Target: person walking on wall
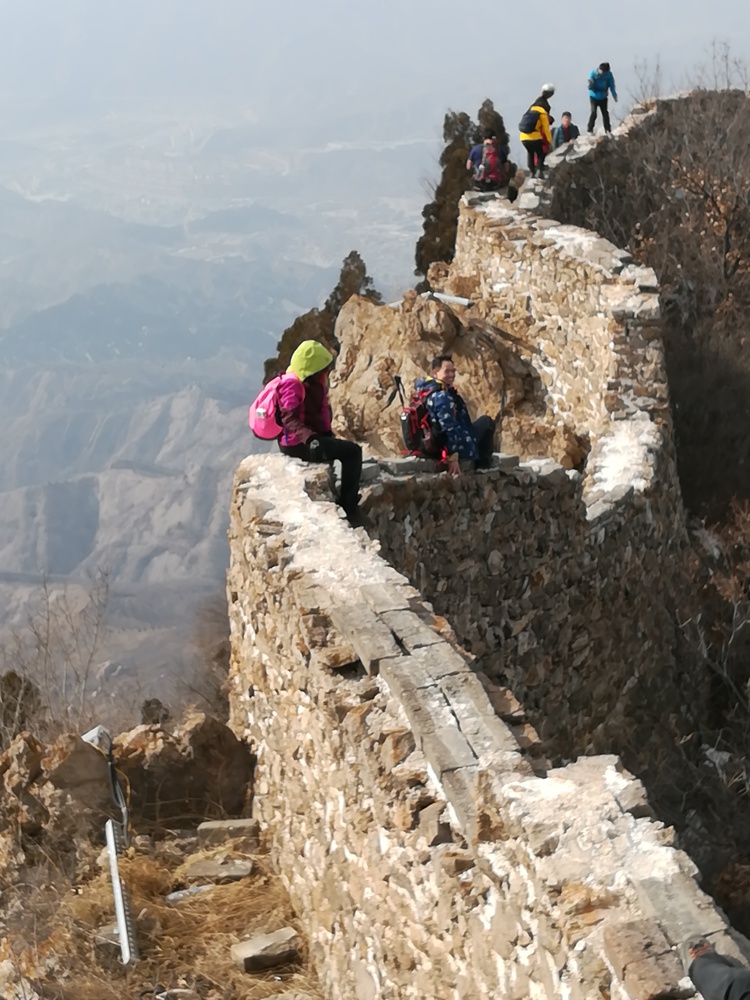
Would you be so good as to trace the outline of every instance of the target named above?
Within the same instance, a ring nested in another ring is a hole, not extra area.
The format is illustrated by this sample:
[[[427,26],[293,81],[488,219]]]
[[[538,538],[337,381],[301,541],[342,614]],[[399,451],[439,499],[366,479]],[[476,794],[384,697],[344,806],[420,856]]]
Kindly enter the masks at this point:
[[[591,109],[588,124],[588,133],[592,135],[596,121],[597,113],[600,110],[606,134],[611,132],[611,126],[608,108],[608,92],[612,95],[614,101],[618,102],[614,78],[608,62],[603,62],[590,73],[588,79],[588,89]]]
[[[550,104],[549,99],[555,91],[553,84],[545,84],[539,97],[524,114],[519,124],[520,140],[527,152],[529,173],[532,178],[536,176],[538,171],[540,178],[544,178],[545,168],[544,164],[546,149],[552,146],[552,138],[550,128]]]
[[[556,128],[553,133],[553,149],[557,149],[561,146],[578,138],[580,134],[580,130],[572,121],[572,117],[570,111],[564,111],[562,115],[561,125]]]
[[[708,941],[699,935],[695,935],[686,939],[681,946],[681,956],[686,973],[690,978],[705,1000],[750,1000],[750,971],[734,959],[718,953]]]
[[[359,486],[362,464],[362,450],[360,445],[334,436],[331,429],[331,409],[328,397],[328,375],[334,361],[332,354],[320,342],[308,340],[301,343],[292,355],[286,374],[296,377],[281,379],[278,392],[278,403],[282,433],[278,444],[283,454],[314,463],[340,461],[342,469],[339,502],[351,524],[358,524],[361,519],[359,508]]]

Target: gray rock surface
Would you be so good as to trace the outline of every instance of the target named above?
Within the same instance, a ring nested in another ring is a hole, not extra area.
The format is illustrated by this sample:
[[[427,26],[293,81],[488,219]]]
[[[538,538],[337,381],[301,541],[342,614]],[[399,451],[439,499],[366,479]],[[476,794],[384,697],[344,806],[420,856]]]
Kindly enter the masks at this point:
[[[298,933],[292,928],[286,927],[271,933],[257,935],[248,940],[232,945],[231,956],[234,963],[245,972],[253,972],[276,967],[293,961],[298,952],[301,943]]]

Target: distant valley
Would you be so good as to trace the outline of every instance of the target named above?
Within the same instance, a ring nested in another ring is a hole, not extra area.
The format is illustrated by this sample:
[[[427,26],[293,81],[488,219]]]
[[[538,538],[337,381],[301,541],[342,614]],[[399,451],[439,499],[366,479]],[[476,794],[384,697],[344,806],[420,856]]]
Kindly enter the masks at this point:
[[[223,588],[229,486],[235,464],[257,444],[246,429],[246,408],[277,338],[297,314],[321,302],[336,282],[341,261],[350,249],[359,249],[379,287],[389,296],[409,285],[421,203],[418,181],[431,147],[422,140],[316,142],[302,135],[293,144],[250,123],[122,115],[54,131],[23,132],[4,138],[0,171],[0,414],[6,432],[0,441],[0,627],[19,627],[43,579],[54,589],[68,583],[83,594],[91,576],[104,569],[110,578],[109,626],[101,662],[115,654],[149,695],[174,689],[174,674],[190,669],[189,638],[196,606]]]

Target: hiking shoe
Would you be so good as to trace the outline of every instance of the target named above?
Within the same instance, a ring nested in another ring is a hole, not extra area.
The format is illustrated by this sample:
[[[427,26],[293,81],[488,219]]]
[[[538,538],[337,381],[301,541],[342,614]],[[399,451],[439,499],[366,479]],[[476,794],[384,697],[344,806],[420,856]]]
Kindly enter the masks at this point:
[[[718,956],[713,946],[709,943],[707,939],[700,935],[692,935],[684,940],[680,946],[680,955],[685,973],[689,975],[689,970],[694,960],[701,956],[710,955],[714,955]]]
[[[357,506],[349,509],[344,508],[345,517],[350,526],[354,528],[371,526],[371,521],[360,507]]]

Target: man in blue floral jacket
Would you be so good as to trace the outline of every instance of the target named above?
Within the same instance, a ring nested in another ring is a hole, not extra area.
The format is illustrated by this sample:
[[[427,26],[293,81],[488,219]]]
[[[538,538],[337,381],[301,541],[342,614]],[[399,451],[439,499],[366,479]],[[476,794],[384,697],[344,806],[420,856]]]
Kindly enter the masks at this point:
[[[454,386],[456,369],[451,355],[444,354],[433,358],[431,365],[432,376],[416,381],[415,390],[428,393],[425,403],[432,424],[442,435],[443,456],[450,476],[455,477],[460,475],[460,460],[474,461],[476,469],[490,467],[494,443],[495,420],[486,415],[472,422],[465,402]]]

